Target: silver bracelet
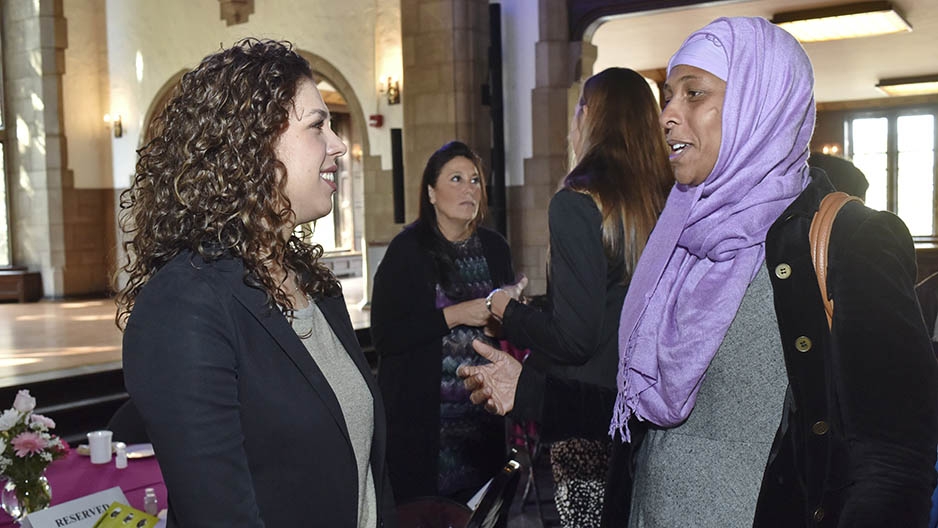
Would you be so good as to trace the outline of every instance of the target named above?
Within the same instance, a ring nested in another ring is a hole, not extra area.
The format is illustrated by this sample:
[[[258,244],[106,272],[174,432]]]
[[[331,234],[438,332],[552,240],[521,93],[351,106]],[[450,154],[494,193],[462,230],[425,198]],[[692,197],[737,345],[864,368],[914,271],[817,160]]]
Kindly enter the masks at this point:
[[[497,289],[492,290],[485,299],[485,305],[490,314],[495,315],[492,310],[492,302],[494,294],[499,291],[504,291],[500,288],[495,288]]]

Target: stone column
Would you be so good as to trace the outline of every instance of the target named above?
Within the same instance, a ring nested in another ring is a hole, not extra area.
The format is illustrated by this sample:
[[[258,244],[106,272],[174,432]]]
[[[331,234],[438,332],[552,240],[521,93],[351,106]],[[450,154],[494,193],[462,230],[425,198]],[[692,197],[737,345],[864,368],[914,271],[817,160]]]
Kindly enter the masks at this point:
[[[549,233],[547,211],[550,199],[568,170],[567,135],[571,107],[568,100],[572,91],[573,77],[570,57],[572,52],[567,25],[565,0],[538,0],[539,38],[535,48],[536,80],[532,96],[532,157],[524,160],[524,186],[508,188],[509,238],[517,271],[523,272],[529,279],[528,293],[533,294],[546,293],[546,268]]]
[[[405,218],[408,223],[416,218],[418,209],[419,184],[427,158],[446,141],[459,140],[466,143],[480,154],[487,164],[491,148],[491,122],[488,108],[481,104],[481,87],[487,80],[487,50],[489,45],[488,0],[401,0],[402,49],[403,61],[402,103],[404,107],[403,143],[405,174]]]
[[[62,92],[61,79],[65,66],[64,50],[67,46],[66,22],[63,13],[62,0],[5,0],[3,4],[3,28],[5,35],[7,117],[11,126],[9,142],[9,172],[10,178],[12,249],[13,263],[41,271],[45,296],[61,296],[66,294],[65,281],[66,248],[63,214],[63,189],[72,187],[66,163],[65,141],[62,116]]]

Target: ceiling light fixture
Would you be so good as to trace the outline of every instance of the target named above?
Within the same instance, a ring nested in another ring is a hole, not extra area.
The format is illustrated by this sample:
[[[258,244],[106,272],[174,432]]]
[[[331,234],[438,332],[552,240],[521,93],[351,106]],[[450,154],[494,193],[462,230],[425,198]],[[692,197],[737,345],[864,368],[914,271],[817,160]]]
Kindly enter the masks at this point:
[[[917,95],[938,93],[938,74],[931,74],[919,76],[887,79],[882,79],[877,83],[876,88],[888,95],[893,96],[900,96]]]
[[[906,32],[910,32],[913,28],[888,1],[870,1],[811,9],[807,9],[774,14],[771,22],[783,28],[804,43],[863,37]]]

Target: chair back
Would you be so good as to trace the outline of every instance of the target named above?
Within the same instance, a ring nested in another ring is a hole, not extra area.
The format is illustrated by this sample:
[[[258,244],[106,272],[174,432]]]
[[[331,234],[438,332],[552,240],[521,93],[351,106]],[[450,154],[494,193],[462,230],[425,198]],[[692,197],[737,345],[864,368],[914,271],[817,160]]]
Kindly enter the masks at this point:
[[[466,528],[495,528],[499,526],[505,526],[511,505],[515,496],[523,465],[516,459],[517,454],[513,449],[512,456],[505,465],[494,478],[482,498],[478,506],[467,523]]]
[[[119,441],[128,444],[149,443],[150,441],[146,431],[142,417],[132,400],[126,400],[115,412],[111,417],[106,427],[109,430],[113,432],[113,438],[115,442]]]

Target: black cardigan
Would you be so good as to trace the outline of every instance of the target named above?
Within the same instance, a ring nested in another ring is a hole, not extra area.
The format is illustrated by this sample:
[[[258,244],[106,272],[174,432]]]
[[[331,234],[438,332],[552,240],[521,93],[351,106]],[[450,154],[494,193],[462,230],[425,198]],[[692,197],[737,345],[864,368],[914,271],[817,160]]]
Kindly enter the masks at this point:
[[[765,260],[773,283],[775,305],[790,384],[781,423],[765,469],[754,524],[755,528],[834,526],[925,526],[936,478],[934,470],[938,437],[938,368],[914,294],[915,264],[914,249],[907,229],[896,216],[855,205],[846,206],[835,222],[830,241],[828,286],[835,305],[832,331],[828,329],[809,252],[808,229],[822,197],[833,190],[824,173],[812,172],[814,180],[768,230]],[[599,435],[608,430],[613,390],[551,377],[525,367],[517,390],[543,394],[542,406],[516,408],[513,413],[540,420],[543,427],[577,431],[584,436]],[[607,489],[603,526],[627,526],[631,488],[629,446],[616,441]],[[775,274],[776,265],[787,263],[792,271],[785,280]],[[795,343],[803,336],[811,338],[810,350],[801,353]]]
[[[372,297],[371,328],[376,350],[379,356],[379,384],[384,399],[388,421],[388,463],[394,495],[398,502],[421,496],[437,495],[438,464],[440,425],[440,397],[442,340],[450,331],[441,309],[435,307],[435,284],[432,271],[433,261],[428,251],[420,246],[416,229],[411,225],[393,239],[376,272]],[[500,234],[481,226],[477,231],[495,288],[515,281],[508,244]]]
[[[551,200],[548,213],[550,234],[550,269],[548,291],[551,311],[541,311],[513,300],[506,307],[503,319],[504,336],[515,346],[531,349],[533,353],[526,362],[553,375],[615,388],[618,359],[618,324],[627,286],[622,284],[625,263],[608,259],[602,243],[602,216],[593,199],[588,195],[567,189],[560,189]]]

